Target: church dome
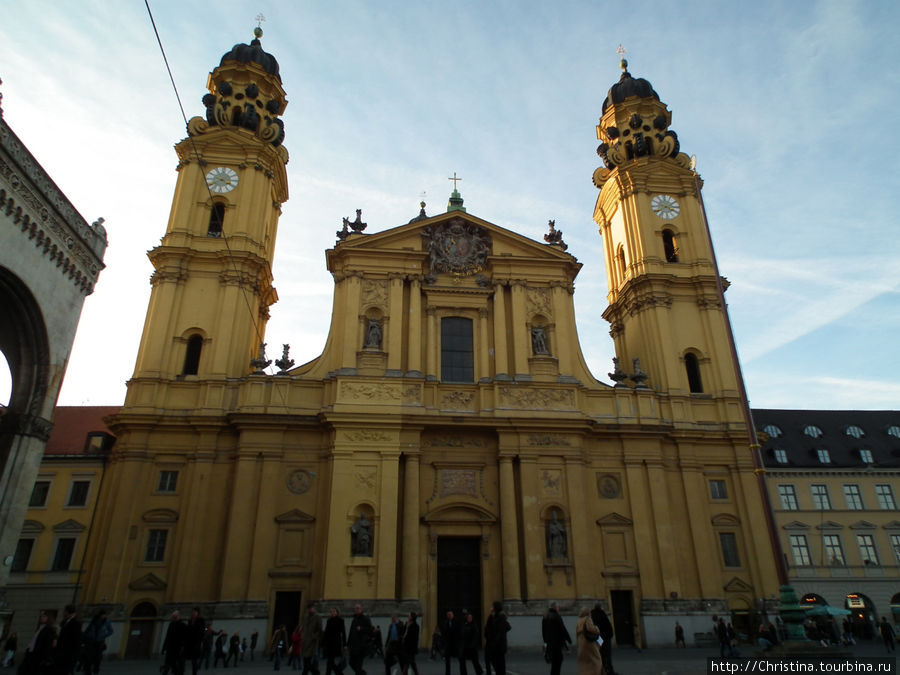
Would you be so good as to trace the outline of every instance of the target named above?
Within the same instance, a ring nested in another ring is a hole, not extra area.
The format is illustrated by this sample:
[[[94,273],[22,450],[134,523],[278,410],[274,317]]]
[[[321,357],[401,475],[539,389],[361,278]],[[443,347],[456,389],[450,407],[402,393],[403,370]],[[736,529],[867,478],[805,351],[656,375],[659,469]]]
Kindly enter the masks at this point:
[[[652,98],[659,101],[659,97],[648,80],[641,78],[633,78],[626,68],[627,64],[623,59],[623,72],[619,81],[611,87],[602,105],[602,113],[604,113],[610,105],[621,103],[627,98],[636,96],[642,98]]]
[[[226,61],[233,60],[243,63],[255,63],[263,67],[267,73],[274,75],[280,81],[279,65],[275,57],[264,51],[258,38],[254,38],[249,45],[240,43],[235,45],[231,50],[222,56],[220,63],[222,66]]]

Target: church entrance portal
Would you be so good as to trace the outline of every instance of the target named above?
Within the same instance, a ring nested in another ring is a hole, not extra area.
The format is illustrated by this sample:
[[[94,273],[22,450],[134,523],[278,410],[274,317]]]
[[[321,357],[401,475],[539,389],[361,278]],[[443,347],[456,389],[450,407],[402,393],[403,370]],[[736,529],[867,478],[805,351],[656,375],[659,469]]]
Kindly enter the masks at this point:
[[[618,591],[614,590],[610,592],[616,644],[620,646],[634,644],[634,623],[632,591]]]
[[[482,626],[481,617],[482,598],[481,589],[481,539],[476,537],[439,537],[437,544],[437,554],[438,614],[436,618],[439,622],[443,620],[447,611],[452,611],[461,620],[465,620],[460,614],[464,608],[473,614],[476,625]]]
[[[299,623],[301,610],[301,599],[302,593],[298,591],[275,592],[275,604],[273,616],[273,623],[270,634],[280,626],[285,625],[288,637]]]

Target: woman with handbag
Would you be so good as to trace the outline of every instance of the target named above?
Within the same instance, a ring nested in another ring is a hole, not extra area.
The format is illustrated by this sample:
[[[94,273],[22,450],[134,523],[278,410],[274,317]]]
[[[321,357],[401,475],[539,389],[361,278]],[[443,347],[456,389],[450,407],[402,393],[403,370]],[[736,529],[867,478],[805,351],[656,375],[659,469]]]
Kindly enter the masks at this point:
[[[589,608],[584,607],[580,612],[576,627],[577,661],[578,675],[600,675],[604,673],[602,660],[597,640],[601,637],[598,628],[591,619]]]

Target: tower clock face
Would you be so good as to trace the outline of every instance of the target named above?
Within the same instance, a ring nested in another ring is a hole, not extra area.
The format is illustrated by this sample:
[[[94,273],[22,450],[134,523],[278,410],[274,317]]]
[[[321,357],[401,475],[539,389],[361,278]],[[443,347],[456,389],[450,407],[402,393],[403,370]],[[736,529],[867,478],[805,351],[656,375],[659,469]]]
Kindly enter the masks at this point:
[[[668,195],[656,195],[651,201],[651,208],[656,215],[661,218],[667,220],[675,218],[679,213],[680,207],[677,201],[672,197]]]
[[[207,184],[212,192],[221,194],[232,191],[238,185],[238,175],[233,169],[226,167],[218,167],[209,171],[206,176]]]

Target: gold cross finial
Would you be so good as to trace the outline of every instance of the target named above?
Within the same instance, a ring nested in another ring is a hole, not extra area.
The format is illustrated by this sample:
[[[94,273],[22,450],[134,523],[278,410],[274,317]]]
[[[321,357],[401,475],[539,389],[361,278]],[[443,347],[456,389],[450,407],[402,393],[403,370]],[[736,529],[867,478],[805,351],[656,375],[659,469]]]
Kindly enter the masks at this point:
[[[457,182],[462,180],[461,178],[457,178],[456,173],[455,171],[453,177],[449,178],[448,179],[448,180],[452,180],[454,183],[454,191],[458,190],[457,189]]]
[[[258,24],[258,27],[261,27],[261,23],[267,20],[263,13],[259,13],[255,18]]]
[[[620,66],[623,71],[627,70],[627,60],[625,59],[626,49],[620,43],[616,51],[620,56]]]

